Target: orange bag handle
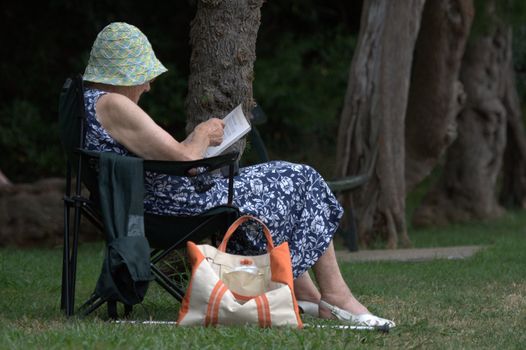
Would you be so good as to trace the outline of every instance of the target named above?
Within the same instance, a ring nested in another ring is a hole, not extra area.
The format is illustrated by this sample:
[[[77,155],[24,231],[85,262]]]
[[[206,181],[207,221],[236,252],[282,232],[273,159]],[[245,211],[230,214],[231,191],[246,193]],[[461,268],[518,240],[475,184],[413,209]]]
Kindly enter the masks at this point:
[[[253,216],[249,215],[244,215],[239,218],[230,226],[225,235],[221,243],[218,248],[219,251],[225,252],[226,250],[227,244],[230,238],[237,228],[242,224],[250,220],[257,221],[263,228],[264,235],[267,240],[267,247],[268,253],[274,249],[274,246],[270,232],[266,225],[259,219]]]

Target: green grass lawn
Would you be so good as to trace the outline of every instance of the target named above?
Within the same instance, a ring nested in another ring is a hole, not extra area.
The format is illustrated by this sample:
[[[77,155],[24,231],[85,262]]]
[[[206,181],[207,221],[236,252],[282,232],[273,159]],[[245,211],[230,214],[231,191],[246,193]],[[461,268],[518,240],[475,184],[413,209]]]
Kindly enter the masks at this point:
[[[169,325],[146,325],[116,324],[103,321],[104,309],[85,319],[66,319],[59,310],[61,274],[61,249],[13,249],[5,248],[0,250],[0,349],[51,349],[55,348],[122,349],[197,348],[202,349],[275,349],[333,349],[365,347],[444,349],[526,349],[526,336],[522,328],[526,322],[526,213],[511,213],[499,220],[423,230],[410,230],[410,236],[416,247],[424,247],[480,244],[487,247],[473,257],[465,260],[438,260],[412,263],[390,262],[342,264],[342,271],[355,294],[374,312],[397,321],[398,327],[387,334],[367,331],[346,331],[331,329],[260,329],[256,327],[180,328]],[[88,296],[93,289],[103,256],[103,244],[86,244],[81,246],[78,280],[77,305]],[[137,319],[176,320],[178,305],[153,283],[144,303],[135,307],[133,317]],[[304,322],[313,323],[317,320],[305,318]]]

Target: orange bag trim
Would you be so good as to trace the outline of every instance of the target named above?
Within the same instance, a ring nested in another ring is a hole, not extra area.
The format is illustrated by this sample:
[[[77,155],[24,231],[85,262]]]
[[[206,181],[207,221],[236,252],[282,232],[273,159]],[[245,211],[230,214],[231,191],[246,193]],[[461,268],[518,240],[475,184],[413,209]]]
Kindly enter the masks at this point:
[[[222,281],[218,280],[211,293],[209,299],[208,304],[205,321],[205,326],[207,326],[211,324],[213,324],[213,312],[217,297],[219,291],[224,285]]]
[[[270,305],[267,296],[264,294],[260,296],[263,302],[263,306],[266,323],[265,327],[271,327],[272,323],[271,322]]]
[[[288,285],[291,292],[294,309],[298,325],[298,328],[303,328],[303,324],[299,313],[299,309],[296,298],[294,292],[294,285],[292,272],[290,252],[288,242],[284,242],[278,246],[270,252],[270,263],[272,275],[272,281],[279,282]]]
[[[225,234],[221,243],[218,248],[219,251],[226,252],[226,248],[229,240],[232,235],[239,226],[245,222],[252,220],[256,221],[262,226],[264,235],[267,240],[267,251],[270,252],[274,249],[274,246],[271,234],[268,228],[263,221],[251,215],[243,215],[236,220],[229,228]]]
[[[266,327],[270,328],[272,324],[271,319],[270,309],[270,305],[267,297],[264,293],[263,295],[258,296],[255,300],[257,306],[258,318],[259,326],[263,328],[267,328]]]
[[[265,320],[265,315],[263,311],[263,307],[262,303],[263,303],[260,296],[258,296],[255,300],[257,308],[258,320],[259,326],[263,328],[263,326],[264,328],[266,323]]]
[[[193,285],[193,276],[195,276],[197,270],[202,261],[205,260],[205,257],[198,248],[193,242],[187,242],[187,252],[190,263],[192,267],[191,278],[183,299],[177,322],[179,324],[184,318],[189,311],[191,297],[191,293]]]
[[[212,321],[212,325],[217,325],[218,323],[219,313],[219,309],[221,302],[222,298],[228,289],[222,282],[222,285],[218,293],[218,294],[213,310]]]

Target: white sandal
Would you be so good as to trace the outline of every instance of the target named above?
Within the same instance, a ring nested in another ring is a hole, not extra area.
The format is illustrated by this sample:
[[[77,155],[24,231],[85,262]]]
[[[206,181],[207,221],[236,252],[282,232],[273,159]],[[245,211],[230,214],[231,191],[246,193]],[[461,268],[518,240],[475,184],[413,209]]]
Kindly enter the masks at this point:
[[[300,313],[301,313],[315,317],[319,317],[319,305],[316,303],[308,301],[298,300],[297,301],[298,305],[300,309]]]
[[[347,322],[353,325],[361,326],[376,327],[386,327],[393,328],[397,325],[392,321],[387,319],[381,318],[369,313],[367,313],[356,315],[349,312],[338,307],[321,300],[319,305],[326,308],[330,310],[333,315],[339,320]]]

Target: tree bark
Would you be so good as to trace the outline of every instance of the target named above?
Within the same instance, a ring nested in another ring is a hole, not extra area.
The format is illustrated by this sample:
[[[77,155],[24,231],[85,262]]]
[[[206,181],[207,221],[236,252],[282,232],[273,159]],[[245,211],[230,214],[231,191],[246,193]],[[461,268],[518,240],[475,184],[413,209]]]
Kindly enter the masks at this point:
[[[416,43],[406,120],[406,149],[405,169],[406,191],[409,192],[428,175],[436,166],[441,157],[457,136],[457,128],[456,119],[465,102],[466,97],[461,83],[458,79],[463,55],[474,15],[473,0],[427,0],[422,17],[422,23]]]
[[[250,112],[255,104],[253,97],[252,83],[254,78],[253,66],[256,57],[255,52],[257,34],[260,23],[260,9],[264,0],[198,0],[196,15],[191,24],[190,39],[192,50],[190,61],[190,72],[186,102],[187,123],[186,132],[191,132],[197,124],[212,117],[222,118],[236,106],[242,102],[245,115],[250,118]],[[242,152],[246,143],[242,139],[229,149]]]
[[[411,65],[414,47],[420,23],[424,0],[409,0],[401,2],[377,0],[366,0],[363,7],[358,44],[351,65],[339,130],[337,150],[337,176],[357,175],[369,172],[371,176],[367,184],[352,193],[344,194],[341,199],[345,206],[354,208],[358,222],[357,229],[361,245],[366,245],[379,236],[386,240],[389,248],[397,247],[399,239],[403,245],[409,244],[405,220],[404,142],[404,122],[408,97]]]
[[[458,137],[448,151],[442,175],[438,182],[425,197],[422,204],[415,212],[413,219],[414,225],[432,225],[463,221],[498,217],[503,211],[496,198],[497,179],[501,169],[506,140],[506,128],[507,114],[505,99],[509,78],[509,63],[511,59],[511,37],[509,28],[496,20],[494,12],[490,12],[494,22],[489,32],[473,37],[467,47],[461,70],[461,78],[467,94],[467,102],[458,119]],[[490,0],[488,10],[491,11],[493,5]]]
[[[506,76],[505,89],[504,104],[507,114],[507,141],[504,156],[504,162],[502,170],[502,184],[500,196],[500,203],[506,207],[526,209],[526,134],[522,117],[520,102],[517,89],[511,49],[512,33],[509,29],[510,41]]]

